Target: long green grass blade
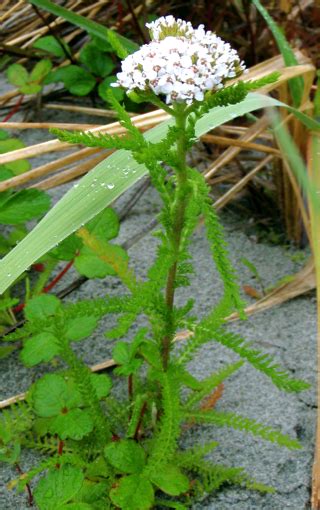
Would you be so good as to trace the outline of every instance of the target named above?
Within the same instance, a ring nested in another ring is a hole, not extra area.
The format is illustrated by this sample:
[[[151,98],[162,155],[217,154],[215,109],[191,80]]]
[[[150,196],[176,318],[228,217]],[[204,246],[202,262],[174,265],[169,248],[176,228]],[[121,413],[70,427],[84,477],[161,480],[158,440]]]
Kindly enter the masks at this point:
[[[282,123],[282,119],[276,110],[272,110],[270,115],[272,121],[273,131],[282,154],[283,158],[287,160],[290,168],[293,172],[303,191],[309,198],[315,211],[316,211],[319,216],[320,208],[320,202],[315,185],[310,180],[308,176],[308,172],[305,164],[297,146],[296,145],[288,130]],[[315,135],[314,140],[320,140]],[[314,152],[315,143],[312,147]]]
[[[2,293],[29,267],[38,259],[73,232],[78,229],[106,207],[147,173],[145,166],[136,163],[128,151],[119,150],[100,163],[69,190],[66,194],[22,241],[7,255],[0,262],[0,293]],[[271,97],[251,92],[242,102],[235,105],[214,108],[196,123],[196,133],[198,137],[220,125],[245,114],[265,107],[279,106],[287,108],[295,114],[309,129],[319,129],[320,125],[311,118]],[[145,135],[148,140],[156,142],[162,139],[166,134],[170,120],[148,131]]]
[[[299,64],[291,47],[282,31],[259,0],[252,0],[252,2],[260,13],[266,22],[270,29],[275,39],[279,49],[283,57],[284,61],[287,66],[295,66]],[[289,80],[289,86],[292,99],[294,107],[300,107],[303,93],[304,82],[302,77],[296,77]]]
[[[91,20],[48,0],[29,0],[30,3],[66,20],[71,23],[98,37],[108,43],[112,45],[112,41],[109,37],[110,32],[113,37],[116,36],[122,46],[130,53],[135,51],[140,48],[137,44],[123,36]],[[115,52],[118,54],[117,48],[114,48]],[[121,59],[123,55],[118,55]]]

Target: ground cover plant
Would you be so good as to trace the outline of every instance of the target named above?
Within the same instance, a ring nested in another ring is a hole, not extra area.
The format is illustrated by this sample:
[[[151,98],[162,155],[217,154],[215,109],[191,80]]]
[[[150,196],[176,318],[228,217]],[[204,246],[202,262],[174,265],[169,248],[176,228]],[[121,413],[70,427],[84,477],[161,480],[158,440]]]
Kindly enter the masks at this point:
[[[126,136],[87,132],[53,131],[62,141],[119,150],[118,161],[130,154],[136,172],[147,172],[162,201],[162,209],[159,216],[158,251],[144,281],[138,281],[125,252],[107,241],[114,237],[110,232],[116,223],[109,208],[85,225],[79,225],[80,217],[65,220],[62,230],[55,234],[57,242],[66,239],[55,250],[75,253],[81,243],[84,251],[82,262],[90,272],[100,268],[106,274],[115,274],[127,288],[126,294],[117,298],[96,299],[65,305],[54,296],[42,295],[29,300],[25,308],[26,324],[5,338],[9,341],[23,341],[21,360],[29,367],[58,358],[60,365],[56,372],[43,375],[29,390],[25,402],[4,413],[1,421],[2,461],[18,464],[22,448],[33,448],[45,454],[38,465],[12,483],[20,490],[27,487],[40,510],[61,509],[119,508],[130,510],[167,507],[181,509],[190,507],[202,495],[216,490],[225,483],[234,483],[265,492],[274,490],[249,477],[242,469],[216,464],[204,458],[218,445],[214,442],[188,449],[183,448],[183,435],[188,428],[205,423],[244,431],[289,448],[300,448],[298,441],[264,424],[237,414],[218,411],[213,407],[223,382],[247,362],[271,379],[278,388],[285,391],[298,392],[309,388],[305,382],[293,379],[267,355],[254,348],[240,336],[227,330],[226,317],[233,311],[245,320],[244,304],[240,297],[236,274],[229,259],[221,225],[212,204],[204,177],[187,163],[187,155],[204,125],[229,108],[240,112],[254,106],[281,104],[249,93],[280,78],[277,72],[255,81],[245,79],[245,68],[236,52],[227,44],[210,32],[169,16],[149,25],[152,42],[125,58],[116,79],[133,101],[149,102],[164,109],[171,120],[155,132],[157,136],[143,136],[110,89],[108,99],[127,131]],[[201,320],[194,316],[192,299],[179,308],[175,303],[176,290],[187,286],[194,269],[190,253],[191,237],[202,216],[213,259],[223,283],[224,294],[212,311]],[[113,352],[116,363],[115,375],[127,382],[127,390],[120,399],[114,395],[109,376],[93,374],[75,353],[72,344],[90,337],[100,319],[109,313],[119,315],[118,325],[105,333],[108,339],[117,339]],[[232,350],[240,359],[201,381],[193,377],[187,366],[200,347],[210,341],[214,341]],[[92,174],[92,197],[85,187],[87,210],[81,212],[91,217],[105,207],[89,203],[99,189],[113,191],[115,183],[110,180],[101,182]],[[131,327],[141,315],[148,319],[148,326],[138,330],[130,342],[125,341]],[[184,328],[190,331],[189,339],[177,350],[173,350],[175,335]],[[299,112],[291,109],[304,122],[315,127],[319,125]],[[66,211],[64,198],[50,213],[52,218],[59,207]],[[32,493],[29,484],[39,474],[40,479]],[[81,183],[71,192],[80,199]],[[235,77],[241,77],[234,85],[227,82]],[[77,235],[67,236],[77,229]]]

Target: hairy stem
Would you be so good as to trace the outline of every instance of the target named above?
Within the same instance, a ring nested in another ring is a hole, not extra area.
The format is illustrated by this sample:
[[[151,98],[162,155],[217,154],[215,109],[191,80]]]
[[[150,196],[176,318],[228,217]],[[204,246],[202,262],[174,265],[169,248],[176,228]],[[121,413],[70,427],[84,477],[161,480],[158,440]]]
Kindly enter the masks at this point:
[[[186,152],[187,154],[185,129],[186,125],[186,115],[184,110],[176,115],[176,125],[182,131],[177,142],[177,153],[179,166],[176,170],[177,184],[175,199],[173,227],[170,233],[170,240],[174,256],[174,261],[168,273],[165,293],[167,309],[167,318],[166,333],[162,342],[162,359],[164,370],[167,370],[169,362],[171,345],[175,333],[174,328],[173,308],[174,304],[175,289],[175,285],[181,239],[184,224],[187,201],[186,185],[187,181],[186,162]]]

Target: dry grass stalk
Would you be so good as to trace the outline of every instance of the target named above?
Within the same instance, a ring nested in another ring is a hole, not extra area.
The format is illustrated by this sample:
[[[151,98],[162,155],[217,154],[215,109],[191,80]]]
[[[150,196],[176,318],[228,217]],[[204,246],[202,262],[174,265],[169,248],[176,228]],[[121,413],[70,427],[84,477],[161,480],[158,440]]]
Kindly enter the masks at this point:
[[[13,187],[20,186],[32,180],[38,179],[38,178],[58,170],[62,167],[64,167],[84,159],[87,157],[102,151],[98,148],[86,148],[59,159],[45,164],[33,169],[28,172],[18,175],[0,183],[0,192]]]
[[[252,179],[253,179],[256,174],[269,163],[273,160],[273,156],[270,155],[265,158],[233,186],[222,196],[218,199],[216,201],[214,205],[217,210],[221,209],[223,207],[233,199],[248,183]]]
[[[237,147],[233,146],[225,150],[213,163],[206,171],[205,174],[206,179],[210,180],[210,178],[216,174],[221,168],[228,164],[238,155],[242,148],[238,146]],[[259,120],[240,137],[238,141],[245,142],[250,142],[254,139],[259,136],[260,132],[264,131],[269,124],[265,116]]]
[[[102,109],[98,108],[86,107],[76,105],[72,105],[47,103],[42,106],[47,109],[60,110],[64,111],[80,113],[88,115],[100,116],[105,117],[116,117],[116,113],[112,110]],[[136,114],[128,113],[131,117]]]
[[[106,153],[99,151],[99,155],[93,158],[86,162],[81,163],[76,165],[71,168],[59,173],[36,184],[29,186],[29,188],[35,188],[45,190],[53,188],[59,186],[77,178],[85,174],[92,169],[92,167],[96,165],[106,158],[106,156],[113,151]]]
[[[211,143],[223,146],[233,146],[238,147],[244,150],[252,150],[265,153],[272,154],[276,156],[281,157],[281,152],[273,147],[268,146],[256,143],[247,142],[240,139],[236,139],[228,137],[224,137],[210,134],[208,135],[201,136],[201,140],[208,143]]]

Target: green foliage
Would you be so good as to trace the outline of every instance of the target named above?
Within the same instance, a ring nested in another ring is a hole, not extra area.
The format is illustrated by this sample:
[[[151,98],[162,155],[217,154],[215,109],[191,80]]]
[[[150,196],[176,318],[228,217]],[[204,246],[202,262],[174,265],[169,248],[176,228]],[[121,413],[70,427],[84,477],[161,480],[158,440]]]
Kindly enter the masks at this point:
[[[39,49],[54,56],[58,58],[64,57],[71,54],[70,48],[68,44],[62,40],[52,35],[48,35],[40,38],[36,40],[33,44],[33,48]]]
[[[133,440],[131,439],[126,439],[117,441],[110,444],[104,449],[104,454],[107,460],[118,472],[130,474],[141,473],[145,464],[145,453],[142,447]]]
[[[6,191],[0,194],[0,222],[7,225],[17,225],[41,216],[45,214],[50,206],[50,199],[48,195],[42,191],[35,189],[27,189],[16,192]]]
[[[76,65],[71,64],[66,66],[58,68],[50,73],[46,80],[46,84],[59,82],[63,83],[65,87],[71,94],[79,96],[84,96],[89,94],[95,86],[96,83],[94,77],[87,71],[81,67]]]
[[[152,485],[148,479],[141,474],[134,474],[121,478],[121,479],[117,487],[111,490],[110,497],[115,506],[125,510],[147,510],[151,508],[154,500],[154,491]]]
[[[53,510],[65,508],[72,508],[72,505],[65,505],[68,503],[75,497],[82,487],[84,481],[84,477],[81,469],[69,465],[65,465],[58,469],[51,469],[48,473],[46,477],[41,479],[37,485],[34,495],[37,504],[40,510]],[[76,508],[78,508],[82,510],[82,506]]]
[[[5,165],[0,165],[0,179],[1,181],[9,178],[15,175],[18,175],[27,171],[31,168],[30,162],[22,158],[21,160],[10,162]],[[23,148],[26,146],[20,139],[16,138],[11,138],[6,131],[0,129],[0,154]]]
[[[52,63],[47,59],[43,59],[36,63],[30,73],[26,69],[25,67],[20,64],[13,64],[8,67],[7,72],[7,76],[8,80],[12,85],[16,86],[21,94],[36,94],[42,90],[44,81],[46,77],[49,73],[52,67]]]

